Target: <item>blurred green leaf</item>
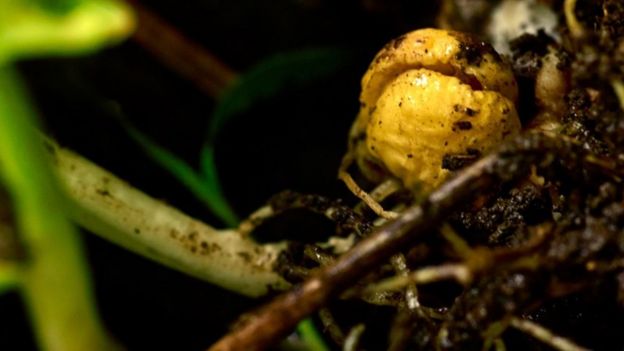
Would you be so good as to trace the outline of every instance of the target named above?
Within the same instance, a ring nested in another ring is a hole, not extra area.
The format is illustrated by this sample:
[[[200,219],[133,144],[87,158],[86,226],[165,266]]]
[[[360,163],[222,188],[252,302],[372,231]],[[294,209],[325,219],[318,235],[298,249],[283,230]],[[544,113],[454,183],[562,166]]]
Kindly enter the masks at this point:
[[[50,158],[46,154],[36,127],[37,118],[18,76],[11,66],[0,66],[0,177],[11,198],[20,240],[27,254],[27,263],[19,267],[20,290],[28,308],[41,349],[74,351],[91,349],[98,350],[115,350],[114,343],[105,332],[98,316],[80,236],[65,214],[65,197],[49,164]]]
[[[120,1],[114,0],[84,0],[80,1],[72,0],[41,0],[37,1],[19,0],[0,0],[0,64],[23,58],[45,56],[61,56],[90,53],[102,47],[119,41],[126,37],[134,30],[135,22],[133,13],[128,5]]]
[[[40,348],[53,350],[79,350],[92,349],[113,350],[117,347],[104,330],[97,312],[79,236],[63,212],[64,197],[49,166],[36,130],[37,119],[19,79],[11,67],[12,62],[22,58],[55,55],[68,55],[90,53],[105,45],[118,41],[130,34],[134,28],[134,16],[128,5],[117,0],[0,0],[0,176],[12,195],[21,239],[28,252],[28,263],[19,270],[12,263],[0,262],[0,294],[18,285],[28,307]]]
[[[275,96],[285,89],[306,85],[325,78],[335,73],[350,61],[350,54],[347,50],[332,48],[315,48],[277,54],[262,61],[238,79],[229,89],[225,91],[218,103],[212,116],[207,138],[207,144],[213,144],[217,135],[226,122],[234,117],[248,110],[255,104],[261,101]]]

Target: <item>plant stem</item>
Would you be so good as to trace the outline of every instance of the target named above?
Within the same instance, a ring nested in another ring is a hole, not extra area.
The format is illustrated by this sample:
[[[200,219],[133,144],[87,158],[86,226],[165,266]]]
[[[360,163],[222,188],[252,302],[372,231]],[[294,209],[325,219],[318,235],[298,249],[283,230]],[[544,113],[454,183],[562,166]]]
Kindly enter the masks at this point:
[[[161,201],[154,199],[80,156],[47,140],[47,148],[53,157],[57,172],[71,199],[70,215],[77,223],[96,234],[125,248],[170,267],[227,289],[249,296],[262,296],[272,289],[283,290],[289,286],[272,268],[285,244],[258,244],[235,230],[218,230],[185,214]]]
[[[118,348],[107,335],[98,316],[80,240],[77,233],[65,216],[62,197],[44,154],[34,127],[36,119],[16,75],[11,66],[0,66],[0,174],[12,199],[21,239],[27,254],[26,260],[20,268],[19,275],[20,287],[31,315],[40,347],[45,350],[79,351],[84,350],[110,350]]]
[[[271,269],[284,245],[278,244],[259,245],[243,234],[234,230],[218,230],[192,218],[171,207],[144,194],[105,170],[78,155],[47,140],[47,148],[53,156],[58,173],[72,200],[71,215],[74,220],[87,229],[125,248],[170,267],[238,293],[254,297],[262,296],[272,290],[284,290],[290,285]],[[297,327],[303,339],[312,350],[321,351],[328,349],[310,320]]]

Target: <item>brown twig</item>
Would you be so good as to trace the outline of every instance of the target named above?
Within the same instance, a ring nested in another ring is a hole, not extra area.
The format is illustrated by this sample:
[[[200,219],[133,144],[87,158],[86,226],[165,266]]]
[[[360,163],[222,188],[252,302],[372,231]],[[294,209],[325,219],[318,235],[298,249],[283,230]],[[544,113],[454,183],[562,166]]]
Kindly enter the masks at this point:
[[[298,321],[322,307],[332,298],[400,250],[434,230],[454,208],[470,199],[478,192],[496,183],[511,181],[525,173],[530,165],[541,159],[546,158],[547,162],[551,162],[556,158],[543,150],[553,150],[569,155],[569,145],[559,140],[532,133],[519,138],[503,147],[496,153],[490,155],[463,170],[430,195],[423,203],[408,208],[396,219],[381,227],[342,256],[333,264],[319,270],[306,281],[289,292],[280,296],[259,310],[238,329],[225,336],[211,347],[210,351],[241,350],[263,350],[291,331]]]
[[[172,26],[134,0],[128,0],[136,12],[138,24],[137,29],[133,36],[134,40],[150,52],[164,64],[174,71],[195,84],[198,88],[211,97],[216,98],[228,87],[233,83],[237,76],[236,72],[229,68],[216,57],[198,44],[189,39]]]

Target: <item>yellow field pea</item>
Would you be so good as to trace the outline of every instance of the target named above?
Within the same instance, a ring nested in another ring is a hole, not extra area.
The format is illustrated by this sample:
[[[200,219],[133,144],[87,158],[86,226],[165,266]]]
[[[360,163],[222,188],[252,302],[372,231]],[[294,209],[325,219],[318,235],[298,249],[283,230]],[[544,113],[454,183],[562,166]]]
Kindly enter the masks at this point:
[[[505,138],[522,129],[515,107],[517,96],[517,85],[511,69],[499,56],[490,45],[464,33],[434,29],[421,29],[407,34],[392,41],[378,53],[362,80],[361,108],[350,134],[351,151],[363,174],[372,181],[380,181],[390,175],[400,179],[406,187],[413,189],[418,188],[428,191],[442,183],[450,172],[443,167],[443,160],[447,155],[483,154],[488,152]]]

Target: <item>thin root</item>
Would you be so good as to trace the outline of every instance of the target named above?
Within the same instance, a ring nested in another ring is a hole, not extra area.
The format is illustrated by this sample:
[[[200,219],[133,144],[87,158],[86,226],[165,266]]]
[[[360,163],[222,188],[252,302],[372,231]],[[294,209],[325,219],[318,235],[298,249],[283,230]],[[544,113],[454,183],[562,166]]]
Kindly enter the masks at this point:
[[[366,292],[371,293],[383,291],[392,291],[401,289],[411,284],[424,284],[449,279],[454,279],[460,283],[465,285],[472,281],[472,273],[466,264],[444,264],[439,266],[425,267],[412,272],[406,276],[396,276],[381,281],[366,288]]]
[[[365,330],[365,326],[363,324],[359,324],[357,325],[351,329],[346,339],[343,347],[343,351],[356,351],[358,347],[358,346],[361,336]]]
[[[575,12],[576,4],[576,0],[564,0],[564,11],[566,22],[572,36],[577,39],[584,37],[585,31],[583,27],[576,17]]]
[[[380,184],[372,191],[370,195],[377,201],[382,201],[402,188],[402,185],[398,179],[394,178],[389,178]]]
[[[511,318],[510,325],[519,330],[534,337],[539,340],[549,345],[557,350],[564,351],[590,351],[587,348],[579,346],[571,340],[555,334],[553,332],[538,324],[528,320],[515,317]]]
[[[621,80],[617,79],[614,79],[611,83],[611,84],[620,104],[621,109],[624,110],[624,84]]]
[[[420,306],[420,303],[418,299],[418,292],[417,288],[415,284],[409,284],[405,291],[405,304],[407,308],[412,311],[418,310]],[[405,257],[403,254],[397,254],[391,258],[391,262],[395,271],[398,274],[396,275],[405,277],[409,276],[410,271],[409,271]]]
[[[249,235],[259,224],[263,222],[267,219],[275,215],[275,214],[271,206],[266,205],[260,208],[254,212],[246,219],[239,224],[238,230],[241,234],[245,235]]]
[[[354,195],[362,200],[374,213],[383,218],[388,219],[393,219],[399,215],[394,212],[384,210],[382,206],[372,196],[362,189],[360,187],[355,181],[347,170],[348,167],[352,164],[353,160],[351,155],[348,153],[344,157],[338,173],[338,178],[344,182],[347,187]]]
[[[323,324],[324,330],[337,345],[343,345],[345,341],[345,336],[343,332],[335,320],[330,310],[326,308],[322,308],[324,309],[320,309],[318,315],[321,322]]]
[[[473,251],[466,241],[460,236],[456,232],[447,222],[441,226],[440,232],[442,236],[451,246],[457,255],[463,259],[468,259]]]
[[[495,338],[493,342],[495,351],[506,351],[506,346],[503,339],[501,338]]]
[[[482,351],[490,351],[493,346],[495,351],[506,350],[504,342],[501,337],[501,336],[509,326],[509,318],[505,318],[505,319],[491,323],[482,335],[484,341]]]

